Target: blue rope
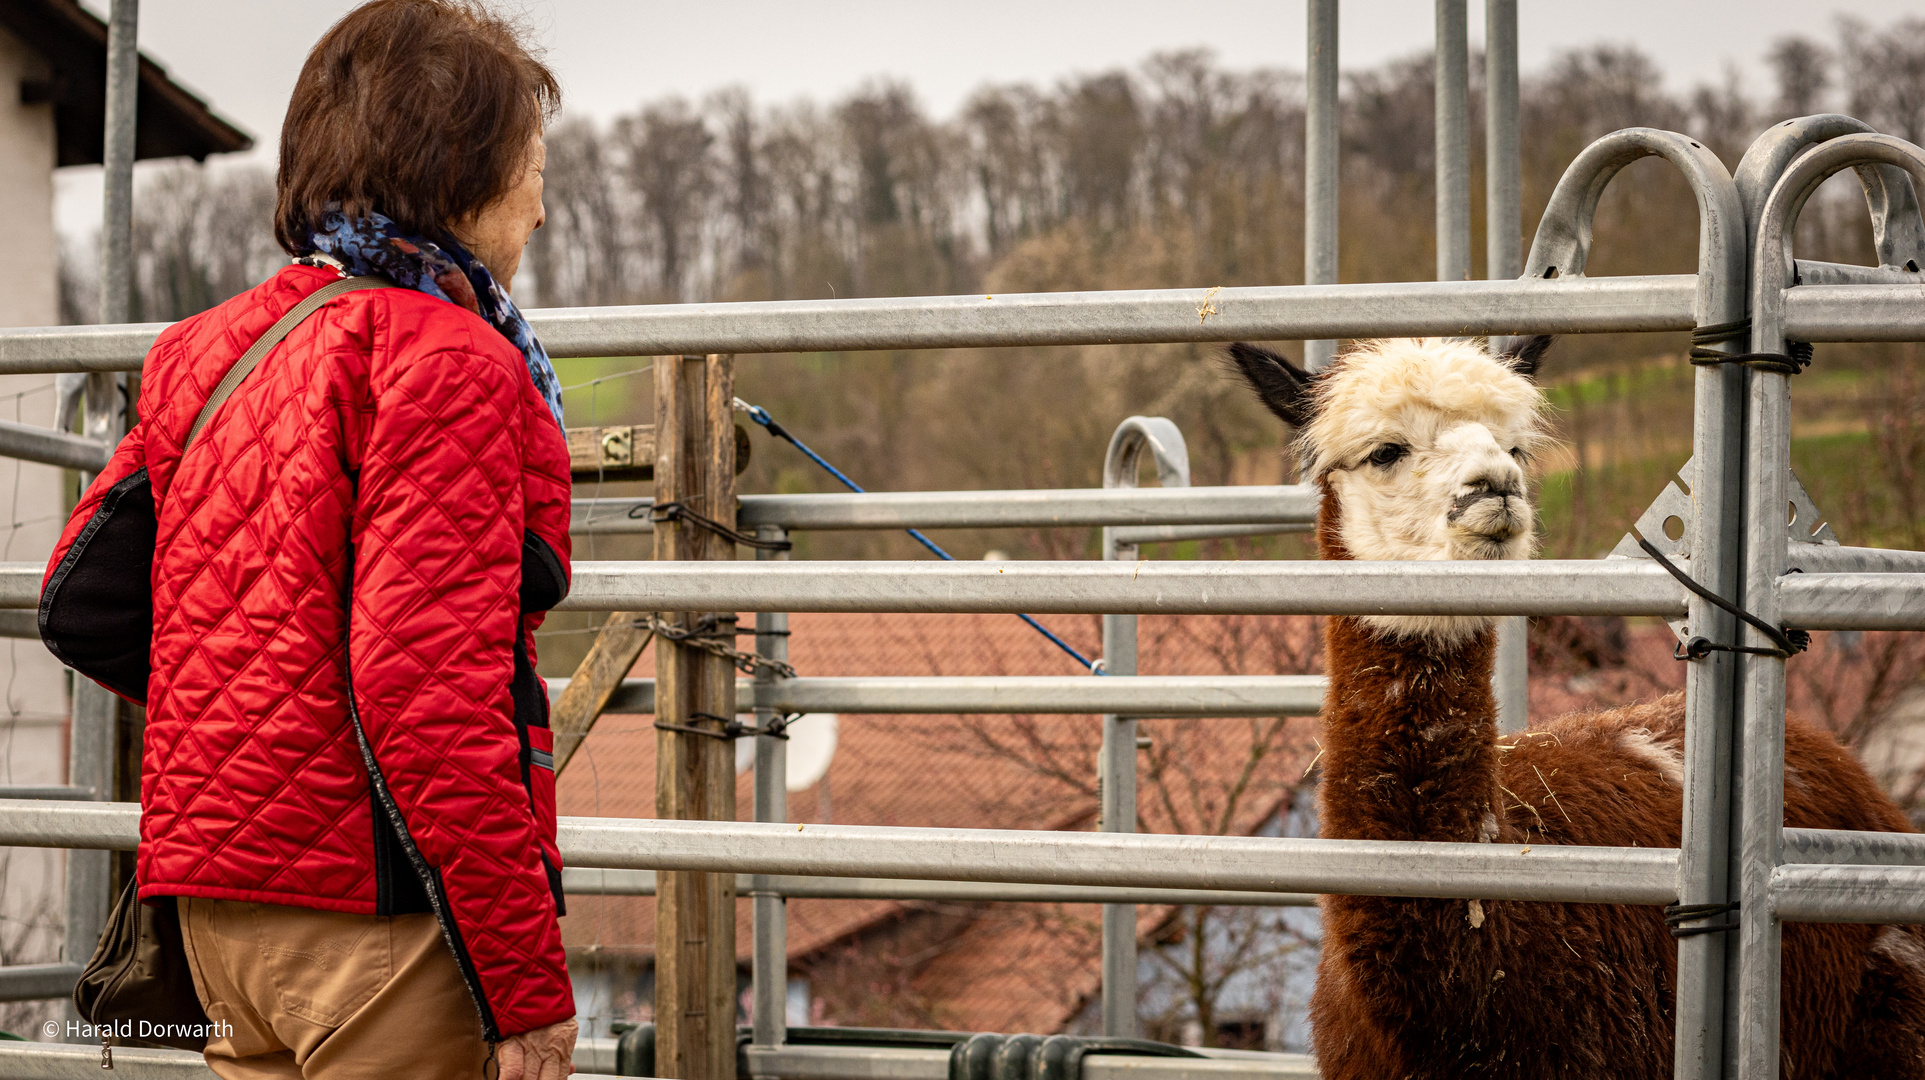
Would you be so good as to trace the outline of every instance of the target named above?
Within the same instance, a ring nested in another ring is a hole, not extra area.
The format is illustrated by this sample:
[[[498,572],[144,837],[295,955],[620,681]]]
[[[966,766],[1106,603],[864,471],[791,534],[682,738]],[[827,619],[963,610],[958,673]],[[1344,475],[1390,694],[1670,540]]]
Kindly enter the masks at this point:
[[[733,404],[771,434],[788,442],[854,492],[865,493],[865,489],[776,422],[764,408],[747,403],[737,398]],[[1099,663],[1090,660],[1056,634],[1029,615],[1019,613],[1018,617],[1075,660],[1079,665],[1097,675],[1108,675]],[[953,556],[917,529],[912,528],[904,530],[911,537],[944,561],[958,561]]]

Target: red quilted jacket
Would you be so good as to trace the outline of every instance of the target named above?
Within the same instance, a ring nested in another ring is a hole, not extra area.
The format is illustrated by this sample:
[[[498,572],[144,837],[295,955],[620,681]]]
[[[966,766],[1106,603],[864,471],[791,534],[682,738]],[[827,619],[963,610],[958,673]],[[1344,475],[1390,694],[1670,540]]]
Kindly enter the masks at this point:
[[[373,914],[436,911],[492,1040],[560,1021],[575,1014],[557,921],[562,905],[547,697],[534,670],[533,628],[566,590],[570,485],[566,444],[515,348],[475,314],[419,292],[399,288],[353,292],[332,301],[290,334],[222,407],[183,460],[181,443],[223,373],[278,317],[336,274],[293,265],[248,293],[166,330],[144,362],[140,419],[75,510],[49,564],[47,595],[85,576],[83,555],[151,493],[153,611],[138,866],[141,897],[194,896]],[[360,746],[349,711],[356,710],[368,743]]]

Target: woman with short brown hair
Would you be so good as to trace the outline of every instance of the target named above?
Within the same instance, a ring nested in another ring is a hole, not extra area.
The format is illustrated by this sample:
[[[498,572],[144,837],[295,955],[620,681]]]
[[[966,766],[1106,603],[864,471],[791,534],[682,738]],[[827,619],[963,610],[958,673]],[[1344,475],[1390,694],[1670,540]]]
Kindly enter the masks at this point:
[[[252,291],[166,330],[145,360],[140,419],[76,510],[48,571],[56,590],[134,487],[151,490],[155,521],[152,640],[112,688],[146,704],[138,881],[143,902],[175,901],[198,996],[223,1035],[208,1042],[206,1060],[221,1077],[478,1077],[554,1080],[569,1073],[576,1023],[557,919],[563,908],[546,695],[534,667],[534,627],[568,589],[569,479],[557,380],[546,355],[507,293],[529,234],[541,224],[542,125],[558,104],[558,85],[509,23],[463,0],[374,0],[330,28],[303,65],[284,127],[275,229],[295,262]],[[384,279],[326,301],[273,348],[200,429],[196,420],[235,361],[306,297],[347,277]]]

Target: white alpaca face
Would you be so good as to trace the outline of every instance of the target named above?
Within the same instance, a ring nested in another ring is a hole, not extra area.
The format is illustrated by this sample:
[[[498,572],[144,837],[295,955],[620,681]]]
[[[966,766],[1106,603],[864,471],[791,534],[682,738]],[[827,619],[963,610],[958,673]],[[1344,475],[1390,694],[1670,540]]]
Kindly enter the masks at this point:
[[[1526,463],[1543,440],[1539,415],[1544,400],[1534,385],[1476,344],[1436,340],[1372,342],[1349,354],[1316,385],[1316,412],[1299,442],[1309,474],[1326,482],[1338,501],[1341,543],[1358,560],[1524,559],[1533,552],[1534,515],[1526,495]],[[1369,616],[1365,622],[1387,633],[1457,641],[1490,624],[1488,617]]]

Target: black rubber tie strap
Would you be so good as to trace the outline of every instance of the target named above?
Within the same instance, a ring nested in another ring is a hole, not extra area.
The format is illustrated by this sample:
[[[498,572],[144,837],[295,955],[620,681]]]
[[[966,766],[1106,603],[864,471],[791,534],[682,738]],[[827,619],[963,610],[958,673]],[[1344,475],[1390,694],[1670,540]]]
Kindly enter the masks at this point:
[[[1812,363],[1813,346],[1806,342],[1787,342],[1785,353],[1748,353],[1728,355],[1714,351],[1709,346],[1729,341],[1749,338],[1752,320],[1747,318],[1738,321],[1697,327],[1692,332],[1692,345],[1688,357],[1692,366],[1713,366],[1733,364],[1790,376],[1799,374]]]
[[[1679,904],[1668,905],[1663,909],[1665,923],[1674,938],[1684,938],[1739,929],[1740,924],[1735,921],[1717,923],[1701,926],[1684,926],[1685,922],[1693,922],[1740,910],[1740,903],[1735,902],[1695,904],[1691,905]]]
[[[1771,639],[1776,647],[1769,649],[1758,647],[1717,644],[1701,636],[1695,636],[1682,646],[1682,651],[1674,651],[1674,659],[1696,660],[1713,651],[1722,651],[1787,658],[1805,650],[1810,642],[1810,635],[1802,630],[1775,627],[1697,583],[1650,542],[1641,536],[1636,539],[1644,551],[1693,594],[1747,623]]]
[[[770,551],[790,551],[793,543],[785,540],[763,540],[751,534],[734,529],[720,522],[702,515],[678,500],[654,504],[638,505],[628,513],[631,518],[638,517],[645,509],[652,523],[686,521],[723,538],[754,549]]]
[[[713,721],[723,724],[722,730],[717,730],[659,720],[654,721],[655,729],[680,732],[728,741],[747,736],[767,736],[785,741],[789,738],[786,728],[799,714],[773,717],[766,726],[760,727],[743,724],[739,721],[703,712],[693,712],[690,718]]]

